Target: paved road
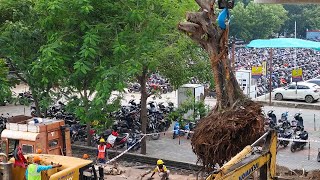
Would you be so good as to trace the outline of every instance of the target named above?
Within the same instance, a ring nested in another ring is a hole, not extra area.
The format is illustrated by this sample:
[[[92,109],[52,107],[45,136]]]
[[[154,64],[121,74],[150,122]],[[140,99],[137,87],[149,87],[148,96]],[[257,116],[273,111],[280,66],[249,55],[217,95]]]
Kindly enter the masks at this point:
[[[193,152],[191,148],[190,141],[183,138],[181,138],[180,145],[178,139],[172,140],[172,134],[167,133],[166,135],[162,135],[160,140],[154,141],[148,141],[147,150],[149,156],[160,158],[186,162],[192,163],[196,163],[197,159]],[[290,146],[285,149],[281,148],[277,155],[277,164],[283,166],[287,167],[291,169],[301,169],[303,168],[307,170],[319,169],[320,163],[316,161],[316,157],[318,152],[318,148],[320,148],[320,143],[311,143],[310,147],[310,160],[307,159],[309,154],[308,147],[304,150],[293,153],[290,152]],[[319,111],[315,110],[298,109],[294,108],[276,107],[265,106],[264,109],[266,113],[269,109],[274,109],[276,114],[279,119],[281,114],[281,113],[287,111],[289,112],[289,119],[291,120],[293,115],[297,112],[301,111],[304,119],[305,128],[310,134],[310,139],[316,140],[320,140],[320,115]],[[27,116],[30,112],[28,107],[21,106],[17,106],[9,105],[10,106],[0,107],[0,114],[9,112],[12,115],[24,114],[24,110]],[[163,101],[161,102],[170,101],[176,103],[176,96],[174,93],[163,95],[162,99],[156,99],[157,102]],[[139,94],[126,94],[123,103],[126,104],[130,99],[134,98],[138,100],[140,98]],[[215,104],[215,100],[210,98],[205,101],[208,105],[212,106]],[[316,126],[316,131],[314,131],[314,126]]]

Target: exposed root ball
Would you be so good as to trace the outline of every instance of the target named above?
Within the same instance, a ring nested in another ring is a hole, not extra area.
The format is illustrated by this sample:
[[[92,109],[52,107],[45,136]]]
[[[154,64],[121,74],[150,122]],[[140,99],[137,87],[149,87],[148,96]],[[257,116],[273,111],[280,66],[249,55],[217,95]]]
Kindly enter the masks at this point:
[[[194,153],[198,156],[198,160],[202,163],[207,171],[211,171],[216,163],[221,164],[225,161],[229,160],[238,153],[246,146],[251,144],[257,140],[264,132],[264,118],[260,105],[250,100],[245,101],[237,104],[231,109],[224,109],[219,112],[215,112],[204,118],[200,121],[195,130],[192,139],[192,146]]]

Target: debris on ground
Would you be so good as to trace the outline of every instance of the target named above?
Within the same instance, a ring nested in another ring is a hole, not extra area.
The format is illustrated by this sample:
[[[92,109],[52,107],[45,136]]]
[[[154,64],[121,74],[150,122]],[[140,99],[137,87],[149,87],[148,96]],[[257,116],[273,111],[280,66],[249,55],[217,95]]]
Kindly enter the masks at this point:
[[[114,163],[114,164],[111,165],[111,164],[104,165],[104,174],[107,175],[120,175],[126,172],[123,168],[119,167],[119,164],[118,163]]]

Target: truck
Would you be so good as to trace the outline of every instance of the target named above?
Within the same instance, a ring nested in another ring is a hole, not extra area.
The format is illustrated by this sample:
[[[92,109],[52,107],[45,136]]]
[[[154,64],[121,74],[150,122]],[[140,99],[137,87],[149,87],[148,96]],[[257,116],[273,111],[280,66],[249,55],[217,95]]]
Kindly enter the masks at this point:
[[[68,156],[72,156],[71,144],[70,135],[70,130],[65,124],[64,120],[54,119],[50,119],[34,117],[20,115],[9,118],[6,124],[6,128],[1,133],[1,149],[8,157],[12,157],[14,151],[17,147],[21,147],[24,154],[30,154],[35,153],[39,151],[44,154],[61,155]]]
[[[58,164],[62,165],[61,167],[52,169],[41,173],[42,180],[94,180],[98,179],[98,174],[92,160],[71,157],[72,155],[70,133],[68,126],[66,126],[64,120],[33,117],[21,115],[9,118],[6,124],[6,129],[3,130],[1,134],[1,148],[3,153],[0,153],[0,180],[23,180],[24,178],[27,165],[31,163],[34,156],[39,156],[41,159],[41,165],[47,165]],[[17,160],[13,157],[17,157],[17,149],[21,149],[23,155],[27,162],[19,165],[16,164]],[[103,179],[103,168],[99,167],[99,179]]]

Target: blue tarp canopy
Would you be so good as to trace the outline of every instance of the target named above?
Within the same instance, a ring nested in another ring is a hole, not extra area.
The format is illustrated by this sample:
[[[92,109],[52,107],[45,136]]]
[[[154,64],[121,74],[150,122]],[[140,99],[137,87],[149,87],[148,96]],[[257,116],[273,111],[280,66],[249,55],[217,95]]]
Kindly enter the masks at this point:
[[[307,48],[311,49],[320,50],[320,42],[318,42],[306,40],[291,38],[276,38],[274,39],[259,39],[251,41],[247,46],[247,47],[258,48]]]

